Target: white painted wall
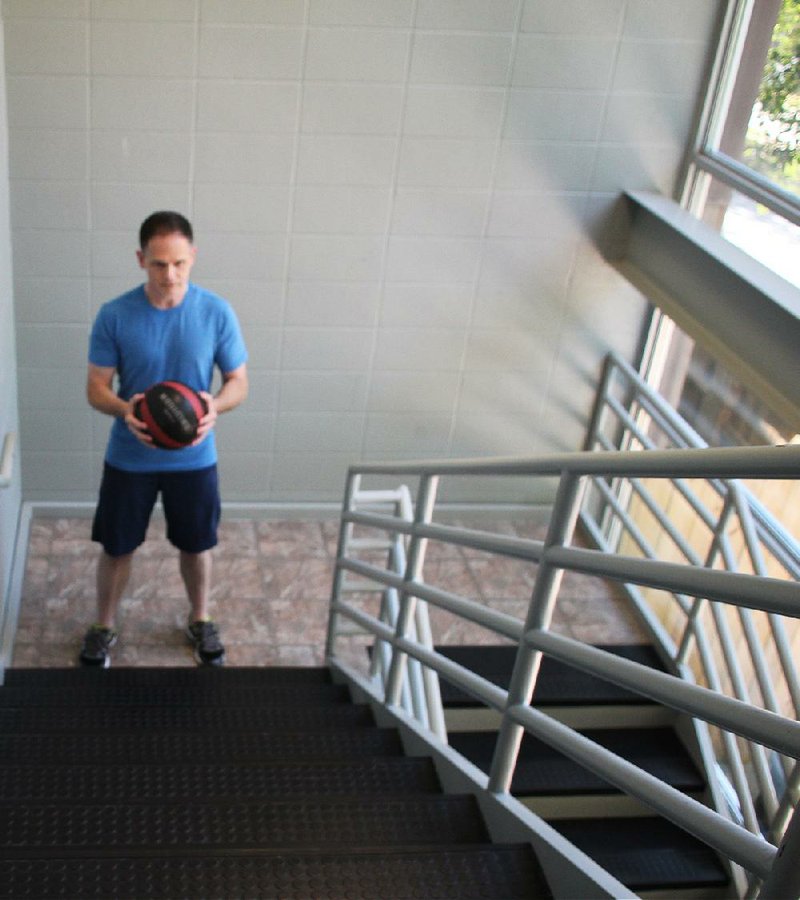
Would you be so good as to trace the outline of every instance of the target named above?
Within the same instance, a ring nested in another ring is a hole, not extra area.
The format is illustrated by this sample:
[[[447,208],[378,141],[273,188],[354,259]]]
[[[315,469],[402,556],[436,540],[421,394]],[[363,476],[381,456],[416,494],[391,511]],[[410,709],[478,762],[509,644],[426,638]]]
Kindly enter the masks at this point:
[[[100,303],[140,280],[134,254],[138,224],[153,208],[176,207],[193,218],[200,253],[195,279],[228,296],[240,315],[251,351],[252,399],[220,424],[224,497],[232,501],[340,500],[346,464],[357,459],[527,454],[580,447],[602,358],[609,348],[635,356],[645,305],[603,261],[596,244],[615,239],[622,188],[672,191],[697,108],[720,0],[290,0],[4,0],[24,490],[27,500],[92,500],[98,480],[108,423],[88,409],[83,396],[88,325]]]

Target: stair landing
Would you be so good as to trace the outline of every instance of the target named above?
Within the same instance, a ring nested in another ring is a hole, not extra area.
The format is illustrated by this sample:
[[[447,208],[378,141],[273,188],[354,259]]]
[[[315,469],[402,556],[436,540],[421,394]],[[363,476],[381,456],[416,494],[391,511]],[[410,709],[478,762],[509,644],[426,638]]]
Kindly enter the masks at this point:
[[[226,517],[221,524],[219,546],[213,551],[215,570],[211,613],[221,624],[230,666],[314,666],[322,664],[338,528],[338,520],[257,520]],[[98,548],[90,539],[90,518],[37,516],[32,520],[17,633],[12,662],[15,667],[72,667],[85,629],[94,617],[94,574]],[[145,543],[136,554],[130,583],[120,608],[121,637],[112,654],[112,666],[195,666],[184,632],[187,607],[174,550],[165,539],[163,521],[154,517]],[[492,559],[473,551],[433,544],[428,545],[425,580],[523,619],[530,597],[535,566],[517,561]],[[599,579],[568,573],[563,581],[553,627],[562,634],[590,643],[640,644],[645,638],[612,586]],[[436,643],[460,644],[494,642],[484,630],[434,611]],[[535,519],[518,518],[460,520],[457,524],[519,537],[542,538],[544,529]],[[364,658],[364,645],[353,640],[351,662],[360,667]]]

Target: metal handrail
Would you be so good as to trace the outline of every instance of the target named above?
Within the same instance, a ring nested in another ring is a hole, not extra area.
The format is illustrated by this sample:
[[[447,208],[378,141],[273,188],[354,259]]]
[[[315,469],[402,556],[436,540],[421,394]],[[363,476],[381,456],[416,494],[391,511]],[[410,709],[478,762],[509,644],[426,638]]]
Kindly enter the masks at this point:
[[[571,546],[572,533],[581,512],[585,489],[597,479],[663,478],[703,478],[718,484],[741,478],[796,478],[800,472],[800,447],[608,451],[555,454],[532,459],[461,460],[363,464],[349,469],[349,484],[366,476],[418,477],[417,502],[413,520],[356,511],[346,499],[341,531],[361,525],[407,538],[410,562],[402,575],[349,556],[342,540],[337,558],[328,640],[329,660],[336,661],[338,623],[348,618],[392,648],[392,664],[382,694],[390,709],[398,704],[409,658],[440,675],[501,714],[501,724],[488,782],[489,793],[508,797],[523,730],[536,734],[711,845],[758,880],[763,878],[773,892],[795,890],[798,876],[772,867],[779,858],[774,844],[615,757],[563,725],[556,725],[529,706],[543,653],[599,675],[682,712],[795,759],[800,757],[800,725],[789,717],[682,679],[679,667],[666,675],[548,632],[564,570],[595,574],[631,585],[646,585],[744,609],[762,610],[771,615],[800,618],[800,585],[795,581],[617,554]],[[545,541],[511,538],[432,522],[438,482],[452,475],[559,477],[559,488]],[[525,623],[425,583],[419,562],[429,539],[537,563],[537,575]],[[517,642],[517,658],[507,691],[447,659],[413,636],[411,626],[420,600],[464,618]],[[344,601],[338,588],[348,571],[382,589],[396,589],[400,608],[394,627]],[[793,812],[784,795],[782,806]]]
[[[16,442],[16,433],[10,432],[5,435],[2,451],[0,457],[0,489],[8,487],[11,481],[13,466],[14,453]]]
[[[735,479],[709,479],[708,483],[719,499],[720,511],[711,514],[705,504],[695,504],[681,483],[675,485],[710,537],[707,559],[700,561],[692,547],[677,534],[663,500],[653,500],[645,484],[621,480],[613,485],[593,478],[591,491],[600,503],[587,503],[580,518],[600,548],[606,552],[617,552],[626,537],[644,557],[654,558],[656,553],[642,535],[626,502],[632,492],[645,504],[652,521],[682,559],[708,566],[721,566],[732,573],[741,569],[728,534],[731,525],[740,532],[747,568],[758,576],[767,575],[766,556],[770,557],[789,581],[800,581],[800,545],[752,493]],[[702,593],[682,594],[674,591],[669,595],[684,618],[683,635],[672,628],[673,646],[662,643],[676,667],[690,664],[695,659],[701,676],[709,686],[749,701],[751,689],[759,694],[766,710],[779,711],[778,688],[786,695],[794,717],[800,715],[800,677],[787,634],[786,617],[795,615],[789,610],[767,612],[765,631],[758,632],[751,610],[739,607],[737,624],[727,619],[722,608]],[[610,450],[630,446],[704,449],[708,446],[699,434],[622,359],[612,353],[608,358],[584,448]],[[800,765],[795,757],[778,756],[775,771],[761,745],[749,741],[743,747],[722,731],[716,758],[727,768],[746,824],[756,835],[764,831],[777,841],[786,830],[792,808],[800,798]],[[651,617],[648,598],[627,584],[629,597],[644,617]],[[782,477],[797,480],[797,471]],[[752,686],[743,669],[750,668]],[[762,807],[761,818],[756,812],[757,800]],[[766,656],[775,657],[771,667]],[[704,624],[706,609],[711,618]]]
[[[380,620],[393,632],[397,625],[400,614],[399,594],[408,565],[407,551],[403,529],[385,530],[391,534],[389,542],[359,542],[353,536],[353,525],[368,525],[375,520],[413,523],[413,504],[407,487],[402,485],[396,490],[362,490],[360,476],[349,478],[339,542],[339,556],[345,560],[349,552],[365,547],[370,550],[380,549],[387,552],[387,569],[375,571],[392,573],[394,577],[386,581],[381,591]],[[443,709],[437,675],[432,670],[422,667],[416,659],[411,659],[399,690],[403,708],[410,712],[443,741],[447,740]],[[389,678],[392,662],[391,642],[379,640],[375,645],[370,668],[371,678],[384,682]],[[419,603],[408,626],[409,636],[432,648],[433,640],[426,604]],[[338,593],[363,590],[363,584],[347,584],[346,571],[367,576],[364,584],[369,585],[373,569],[369,564],[353,562],[337,571],[336,588]],[[394,516],[383,516],[378,513],[357,512],[359,507],[374,508],[382,505],[394,511]],[[350,619],[358,624],[360,620],[357,608],[344,604]]]

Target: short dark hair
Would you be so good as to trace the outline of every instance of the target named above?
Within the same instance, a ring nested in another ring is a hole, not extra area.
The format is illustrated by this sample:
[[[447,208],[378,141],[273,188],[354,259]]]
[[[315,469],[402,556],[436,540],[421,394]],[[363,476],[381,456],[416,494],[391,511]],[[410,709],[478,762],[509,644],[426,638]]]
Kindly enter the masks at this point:
[[[140,228],[139,233],[140,248],[144,250],[151,238],[157,235],[179,232],[193,244],[193,231],[189,220],[179,213],[172,211],[159,211],[153,213],[145,219]]]

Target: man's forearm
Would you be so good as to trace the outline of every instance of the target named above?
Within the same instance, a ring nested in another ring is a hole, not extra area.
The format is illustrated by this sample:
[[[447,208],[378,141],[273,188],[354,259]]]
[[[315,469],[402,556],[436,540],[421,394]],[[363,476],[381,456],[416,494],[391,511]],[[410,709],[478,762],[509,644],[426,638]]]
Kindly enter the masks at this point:
[[[119,397],[112,389],[99,385],[90,383],[87,392],[87,398],[90,405],[99,412],[118,418],[124,418],[128,410],[129,406],[128,402]]]
[[[248,380],[246,375],[237,375],[228,378],[224,381],[220,389],[214,398],[216,408],[218,413],[223,413],[231,410],[238,406],[246,399],[248,392]]]

